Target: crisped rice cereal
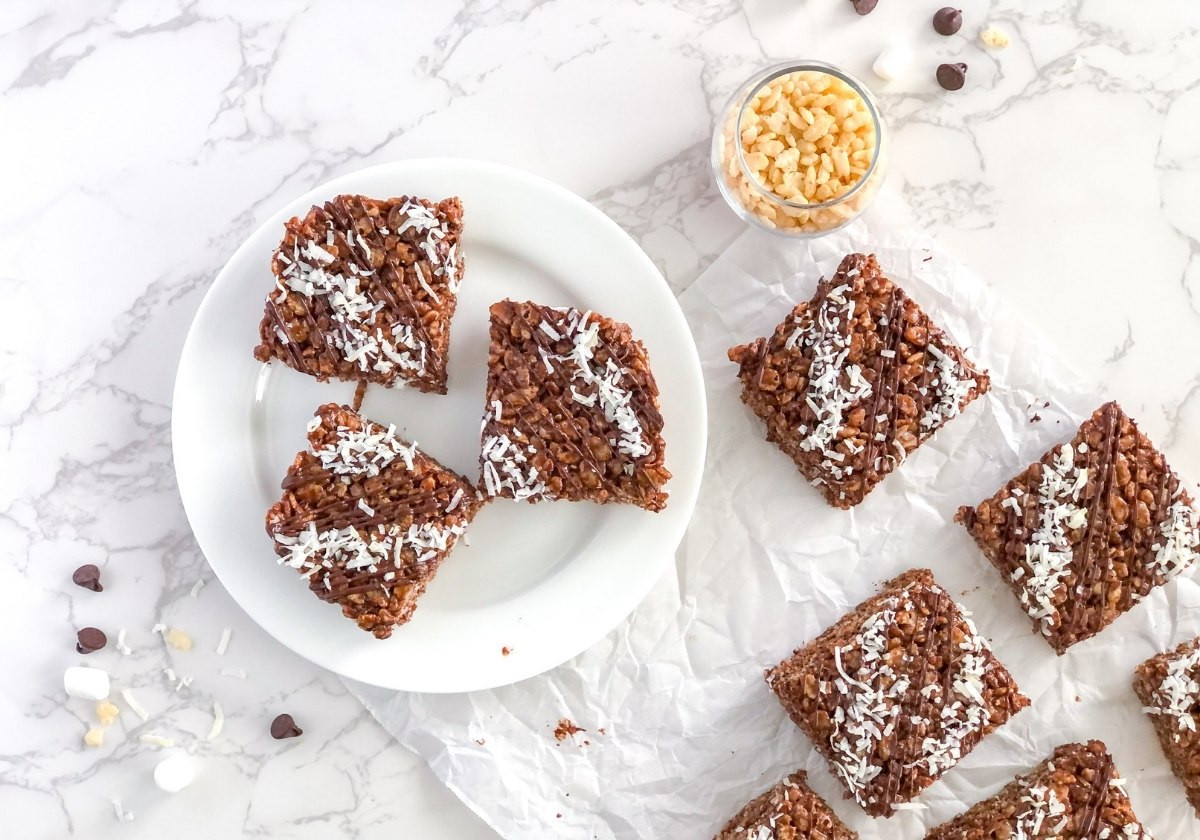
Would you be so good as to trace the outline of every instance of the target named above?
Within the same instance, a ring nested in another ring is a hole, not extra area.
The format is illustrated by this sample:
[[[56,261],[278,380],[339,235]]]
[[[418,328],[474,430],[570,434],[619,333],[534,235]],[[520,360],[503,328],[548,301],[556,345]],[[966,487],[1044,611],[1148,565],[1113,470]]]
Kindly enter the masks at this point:
[[[750,95],[741,113],[740,136],[737,104],[727,116],[720,156],[726,184],[744,208],[770,227],[805,232],[819,232],[840,226],[859,212],[874,189],[862,189],[848,196],[870,172],[878,149],[876,123],[864,98],[840,77],[816,70],[798,70],[775,77]]]

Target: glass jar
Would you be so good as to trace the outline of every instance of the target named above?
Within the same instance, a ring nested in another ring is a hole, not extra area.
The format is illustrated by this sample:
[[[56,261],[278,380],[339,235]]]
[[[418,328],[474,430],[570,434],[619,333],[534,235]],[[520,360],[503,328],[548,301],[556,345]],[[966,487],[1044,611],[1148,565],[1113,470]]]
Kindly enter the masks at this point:
[[[843,70],[819,61],[795,61],[766,68],[742,84],[719,115],[712,144],[712,164],[719,190],[734,211],[750,223],[782,235],[806,237],[819,236],[844,226],[865,211],[886,175],[887,132],[876,102],[865,85]]]

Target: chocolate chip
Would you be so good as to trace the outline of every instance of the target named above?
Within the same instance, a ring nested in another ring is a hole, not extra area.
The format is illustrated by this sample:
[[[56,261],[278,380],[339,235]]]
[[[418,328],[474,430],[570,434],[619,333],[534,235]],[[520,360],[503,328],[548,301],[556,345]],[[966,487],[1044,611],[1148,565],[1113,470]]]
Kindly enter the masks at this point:
[[[967,68],[966,63],[956,63],[954,64],[942,64],[938,66],[936,73],[937,82],[942,88],[948,91],[956,91],[964,87]]]
[[[933,27],[938,34],[945,36],[950,36],[956,34],[961,28],[963,20],[961,11],[952,7],[943,7],[936,12],[933,18]]]
[[[77,652],[81,654],[89,654],[105,647],[107,643],[107,638],[104,632],[94,627],[86,627],[78,631],[77,636]]]
[[[99,583],[100,571],[96,565],[90,564],[85,564],[76,569],[72,575],[72,581],[77,585],[95,592],[99,592],[103,591],[103,586]]]
[[[877,6],[878,0],[851,0],[853,6],[856,13],[862,17],[872,12]]]
[[[296,737],[302,734],[303,730],[296,726],[294,721],[291,715],[285,713],[277,716],[272,722],[270,728],[270,733],[273,738],[278,739],[283,739]]]

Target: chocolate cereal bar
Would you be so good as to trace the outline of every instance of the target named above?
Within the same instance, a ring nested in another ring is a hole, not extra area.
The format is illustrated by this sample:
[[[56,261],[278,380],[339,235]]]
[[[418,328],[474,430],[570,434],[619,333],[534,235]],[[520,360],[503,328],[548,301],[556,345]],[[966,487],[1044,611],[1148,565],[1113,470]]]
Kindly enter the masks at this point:
[[[394,428],[365,420],[348,407],[329,404],[321,406],[307,429],[310,448],[297,454],[282,483],[283,496],[266,514],[266,527],[281,563],[298,570],[321,600],[339,605],[344,615],[381,640],[410,619],[420,596],[483,502],[470,482],[397,436]]]
[[[482,427],[481,479],[485,495],[529,501],[557,500],[630,503],[655,512],[666,506],[667,494],[662,488],[671,475],[664,465],[663,419],[658,407],[658,390],[643,344],[633,338],[629,326],[594,313],[505,300],[492,306],[486,399]]]
[[[1181,644],[1173,650],[1151,657],[1136,668],[1133,687],[1153,725],[1164,753],[1174,773],[1184,785],[1189,803],[1200,817],[1200,689],[1200,637]]]
[[[1138,821],[1111,756],[1102,742],[1093,740],[1085,744],[1070,744],[1058,747],[1052,756],[1029,773],[1016,779],[992,797],[980,802],[954,819],[930,830],[924,840],[982,840],[988,838],[1045,840],[1153,840],[1150,832]]]
[[[267,297],[255,357],[264,363],[273,358],[320,380],[368,381],[388,387],[409,384],[422,391],[446,393],[449,328],[464,267],[459,242],[462,230],[462,205],[456,197],[436,203],[410,196],[381,200],[355,195],[340,195],[285,224],[285,237],[271,260],[276,286]]]
[[[986,736],[1029,704],[960,606],[936,583],[929,569],[914,569],[885,584],[881,591],[766,673],[767,680],[794,723],[804,731],[853,799],[871,816],[888,816],[911,805],[912,800],[966,755]]]
[[[844,258],[832,280],[821,280],[813,300],[797,305],[771,336],[729,349],[728,358],[739,365],[743,401],[765,422],[767,440],[777,445],[832,505],[846,510],[861,502],[872,489],[948,421],[989,388],[989,380],[905,292],[883,274],[873,255],[851,254]]]
[[[713,840],[858,840],[858,833],[848,828],[822,798],[808,787],[805,773],[800,771],[790,775],[781,782],[751,801],[719,831]]]
[[[1162,455],[1114,401],[1099,407],[1069,442],[1056,446],[1001,488],[996,494],[973,507],[961,507],[956,516],[1015,594],[1039,631],[1060,656],[1072,645],[1096,634],[1196,558],[1200,537],[1192,501]]]

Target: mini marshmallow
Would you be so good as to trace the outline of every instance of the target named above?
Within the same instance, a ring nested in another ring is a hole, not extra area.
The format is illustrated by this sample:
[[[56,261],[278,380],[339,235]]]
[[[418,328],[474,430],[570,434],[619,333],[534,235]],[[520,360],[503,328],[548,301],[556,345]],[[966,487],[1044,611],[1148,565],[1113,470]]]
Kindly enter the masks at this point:
[[[872,67],[874,73],[885,81],[892,81],[905,74],[913,59],[913,55],[910,49],[903,45],[891,45],[884,49],[877,58]]]
[[[185,754],[179,753],[170,756],[162,760],[156,767],[153,774],[155,784],[162,790],[169,793],[179,792],[190,784],[195,779],[195,768],[193,760]]]
[[[92,700],[105,700],[110,694],[110,683],[108,673],[102,669],[83,666],[73,666],[66,669],[64,673],[64,687],[69,697]]]

